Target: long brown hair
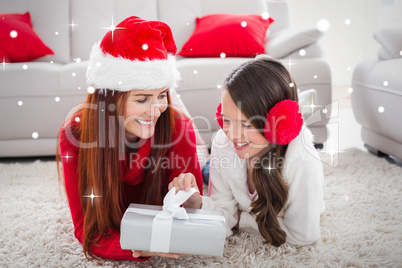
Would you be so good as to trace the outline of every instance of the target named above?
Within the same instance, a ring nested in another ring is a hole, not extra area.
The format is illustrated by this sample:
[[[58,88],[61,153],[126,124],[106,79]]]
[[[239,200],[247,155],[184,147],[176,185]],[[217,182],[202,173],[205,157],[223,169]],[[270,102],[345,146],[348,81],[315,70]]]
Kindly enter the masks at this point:
[[[251,119],[251,124],[263,134],[265,121],[260,119],[266,117],[269,110],[277,103],[285,99],[289,99],[298,101],[296,84],[287,70],[281,63],[269,58],[266,57],[249,61],[242,65],[237,69],[226,79],[225,86],[233,100],[241,111],[246,117]],[[251,212],[256,215],[256,221],[261,235],[265,238],[266,242],[278,247],[286,241],[286,233],[280,227],[277,217],[279,213],[283,208],[288,198],[288,189],[281,172],[283,160],[287,150],[287,145],[281,145],[269,144],[268,151],[259,156],[259,164],[254,166],[252,174],[252,180],[258,195],[257,199],[251,203],[252,208]],[[266,168],[267,162],[269,159],[269,166],[274,169]]]
[[[124,125],[122,121],[126,108],[126,104],[129,92],[121,92],[105,89],[96,89],[94,93],[88,95],[81,108],[71,118],[80,117],[80,123],[73,125],[71,130],[74,136],[78,138],[81,144],[95,144],[95,146],[79,146],[78,171],[79,182],[78,189],[84,216],[84,227],[83,247],[86,257],[90,259],[96,258],[91,252],[90,247],[98,242],[103,235],[107,235],[107,231],[111,229],[119,230],[123,212],[121,171],[120,160],[126,149]],[[141,199],[143,203],[161,205],[165,194],[166,183],[164,179],[166,174],[164,169],[152,166],[147,169],[144,182],[144,190]],[[157,122],[151,144],[163,145],[171,143],[174,126],[174,113],[168,92],[168,109],[162,113]],[[163,161],[157,161],[166,154],[167,146],[152,146],[149,157],[156,160],[151,162],[152,165],[157,165]],[[93,195],[98,195],[103,197],[90,200],[84,195],[90,195],[93,191]],[[56,157],[59,169],[60,160],[59,139]],[[61,175],[59,171],[59,181],[61,181]]]

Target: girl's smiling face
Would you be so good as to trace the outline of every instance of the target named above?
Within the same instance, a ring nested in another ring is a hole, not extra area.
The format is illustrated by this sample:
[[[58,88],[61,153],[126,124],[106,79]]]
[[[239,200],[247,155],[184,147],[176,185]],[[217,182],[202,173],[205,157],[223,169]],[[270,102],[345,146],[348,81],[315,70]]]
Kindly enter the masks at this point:
[[[124,126],[127,140],[134,141],[139,138],[142,139],[148,139],[154,135],[156,122],[162,113],[168,108],[167,89],[163,88],[162,89],[148,90],[131,90],[128,96],[124,116]]]
[[[225,89],[222,93],[221,98],[223,122],[223,130],[228,137],[234,145],[235,151],[238,156],[243,159],[249,159],[259,155],[259,154],[268,149],[269,143],[265,137],[251,124],[249,119],[241,112],[234,102],[228,91]]]

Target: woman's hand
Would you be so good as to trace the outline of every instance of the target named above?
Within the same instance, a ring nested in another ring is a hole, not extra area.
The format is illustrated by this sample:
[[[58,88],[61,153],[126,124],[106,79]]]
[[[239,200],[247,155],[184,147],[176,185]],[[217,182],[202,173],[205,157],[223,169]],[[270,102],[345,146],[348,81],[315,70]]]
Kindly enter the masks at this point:
[[[179,190],[183,190],[187,192],[193,187],[199,190],[197,185],[196,180],[194,175],[190,173],[183,173],[179,175],[180,176],[174,178],[172,182],[170,182],[168,186],[168,190],[172,189],[174,186],[176,189],[176,194]],[[188,208],[193,208],[200,209],[202,205],[202,199],[199,192],[195,192],[187,201],[183,203],[183,207]]]
[[[132,256],[135,258],[144,257],[159,256],[161,257],[176,258],[176,259],[182,256],[190,256],[192,255],[183,254],[167,253],[153,252],[145,251],[141,251],[133,250],[132,252]]]

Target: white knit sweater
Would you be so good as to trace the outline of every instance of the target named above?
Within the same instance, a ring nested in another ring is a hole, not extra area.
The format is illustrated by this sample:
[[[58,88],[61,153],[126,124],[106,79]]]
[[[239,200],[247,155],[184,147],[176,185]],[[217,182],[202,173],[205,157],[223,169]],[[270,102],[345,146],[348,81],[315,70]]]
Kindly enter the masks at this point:
[[[320,216],[325,208],[323,200],[323,182],[324,178],[322,164],[318,154],[313,145],[313,137],[309,129],[303,126],[301,133],[288,146],[282,171],[282,175],[288,188],[288,200],[278,217],[281,229],[285,230],[287,237],[286,242],[295,245],[310,245],[320,239]],[[246,160],[240,159],[235,153],[233,145],[221,129],[216,135],[212,145],[210,169],[209,197],[204,195],[202,209],[223,210],[227,224],[227,236],[232,235],[232,229],[238,222],[238,210],[242,211],[239,224],[239,229],[259,234],[258,228],[254,215],[250,214],[251,209],[250,205],[252,201],[248,193]]]

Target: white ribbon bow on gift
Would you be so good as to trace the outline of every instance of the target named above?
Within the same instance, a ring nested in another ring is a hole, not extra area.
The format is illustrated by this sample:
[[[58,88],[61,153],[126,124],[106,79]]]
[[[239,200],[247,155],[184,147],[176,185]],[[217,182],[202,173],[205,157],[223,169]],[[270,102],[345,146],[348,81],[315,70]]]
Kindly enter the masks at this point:
[[[165,196],[163,202],[163,210],[156,215],[153,221],[151,240],[150,251],[155,252],[161,252],[168,253],[170,246],[170,241],[173,218],[181,219],[185,220],[189,218],[185,209],[179,206],[182,204],[192,195],[196,192],[198,192],[198,190],[192,187],[189,192],[184,191],[180,190],[176,195],[176,190],[174,186]]]
[[[184,219],[188,219],[188,216],[186,211],[183,207],[179,207],[196,192],[198,192],[198,190],[194,188],[191,188],[189,192],[184,192],[186,191],[180,190],[176,195],[175,193],[176,191],[174,186],[166,195],[164,198],[163,203],[163,210],[159,213],[158,213],[156,217],[160,218],[164,218],[166,219],[171,218]]]

